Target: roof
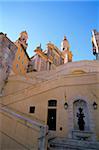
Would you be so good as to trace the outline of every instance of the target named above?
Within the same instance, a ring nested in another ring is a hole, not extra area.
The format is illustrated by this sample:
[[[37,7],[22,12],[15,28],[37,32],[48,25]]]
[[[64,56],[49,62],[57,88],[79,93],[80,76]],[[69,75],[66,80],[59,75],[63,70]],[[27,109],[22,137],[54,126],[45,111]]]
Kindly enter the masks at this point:
[[[7,36],[7,34],[5,34],[2,32],[0,32],[0,35],[2,35],[11,43],[17,48],[17,47],[14,42],[11,41]]]
[[[21,45],[28,59],[30,60],[30,58],[28,54],[22,45]]]
[[[50,42],[46,44],[49,46],[55,47],[54,48],[54,50],[60,55],[63,53],[58,49],[59,48],[52,43]]]

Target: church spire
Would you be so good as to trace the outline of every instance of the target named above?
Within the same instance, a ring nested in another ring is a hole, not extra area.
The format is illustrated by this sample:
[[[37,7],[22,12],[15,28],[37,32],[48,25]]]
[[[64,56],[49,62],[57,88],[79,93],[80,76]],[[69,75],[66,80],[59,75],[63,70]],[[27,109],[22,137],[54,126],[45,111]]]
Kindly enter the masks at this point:
[[[61,49],[64,56],[64,63],[71,62],[72,60],[72,52],[70,50],[70,46],[68,41],[65,35],[61,43]]]
[[[61,50],[69,50],[70,46],[68,41],[66,37],[67,36],[64,36],[63,41],[61,43]]]

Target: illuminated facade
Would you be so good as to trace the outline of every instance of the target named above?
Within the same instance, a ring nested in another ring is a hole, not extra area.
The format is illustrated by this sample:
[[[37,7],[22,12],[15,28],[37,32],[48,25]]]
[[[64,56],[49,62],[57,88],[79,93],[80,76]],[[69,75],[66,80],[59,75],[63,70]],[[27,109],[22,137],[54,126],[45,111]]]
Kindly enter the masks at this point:
[[[29,63],[28,72],[33,71],[39,71],[50,70],[54,69],[58,66],[68,62],[72,62],[72,51],[71,53],[69,43],[65,36],[64,35],[64,38],[61,44],[61,50],[58,49],[53,43],[49,42],[47,45],[47,46],[46,50],[43,51],[41,47],[41,45],[37,47],[34,51],[36,54],[32,57],[30,62]]]
[[[26,51],[28,44],[27,43],[28,35],[26,31],[22,31],[24,32],[21,32],[19,37],[17,41],[16,40],[15,44],[18,48],[18,50],[17,50],[13,64],[13,70],[15,74],[26,74],[27,70],[28,63],[30,59],[27,52]]]
[[[4,94],[0,99],[0,117],[2,121],[2,124],[0,124],[0,136],[2,139],[1,149],[12,149],[23,150],[27,149],[40,150],[47,150],[47,148],[50,150],[67,149],[71,149],[72,146],[74,150],[80,149],[78,150],[98,150],[99,148],[99,84],[99,60],[87,60],[72,62],[72,55],[69,44],[68,45],[67,41],[65,36],[61,44],[61,51],[52,43],[47,43],[47,50],[43,51],[42,50],[41,46],[37,47],[35,51],[36,53],[31,60],[29,65],[34,68],[28,68],[30,69],[27,74],[28,79],[23,75],[19,75],[15,74],[9,76],[8,82],[4,89]]]

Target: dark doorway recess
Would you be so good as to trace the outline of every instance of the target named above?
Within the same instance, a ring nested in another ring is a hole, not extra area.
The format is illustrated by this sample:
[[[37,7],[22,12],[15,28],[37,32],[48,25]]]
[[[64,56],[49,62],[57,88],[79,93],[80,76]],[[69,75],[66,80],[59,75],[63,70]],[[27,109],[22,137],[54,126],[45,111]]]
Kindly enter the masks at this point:
[[[49,130],[56,130],[56,109],[48,109],[48,115],[47,124],[49,128]]]

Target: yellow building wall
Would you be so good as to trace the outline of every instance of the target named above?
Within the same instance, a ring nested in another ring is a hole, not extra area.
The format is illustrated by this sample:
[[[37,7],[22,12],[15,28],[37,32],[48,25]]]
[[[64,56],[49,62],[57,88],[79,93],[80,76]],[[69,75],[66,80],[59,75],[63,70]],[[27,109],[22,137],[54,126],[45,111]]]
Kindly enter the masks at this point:
[[[21,43],[16,42],[15,43],[18,48],[17,52],[16,53],[15,58],[13,62],[13,67],[12,68],[15,74],[23,74],[23,75],[27,72],[27,68],[26,70],[29,61],[28,57],[27,57],[25,52],[24,51],[24,50],[20,44]]]

